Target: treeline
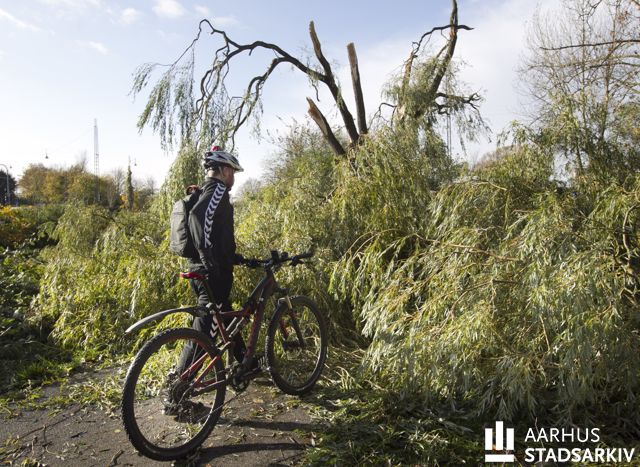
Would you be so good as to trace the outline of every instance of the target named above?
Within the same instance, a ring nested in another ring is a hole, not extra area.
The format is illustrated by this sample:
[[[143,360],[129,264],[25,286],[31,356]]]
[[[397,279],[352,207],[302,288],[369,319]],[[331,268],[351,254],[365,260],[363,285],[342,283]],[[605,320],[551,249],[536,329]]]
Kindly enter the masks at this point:
[[[69,202],[79,202],[85,204],[95,204],[114,209],[121,207],[134,207],[139,209],[145,207],[156,190],[154,180],[150,178],[143,182],[132,179],[131,170],[116,169],[109,174],[97,177],[86,169],[86,162],[81,162],[66,168],[62,167],[46,167],[42,164],[32,164],[27,167],[18,183],[21,203],[32,204],[61,204]]]

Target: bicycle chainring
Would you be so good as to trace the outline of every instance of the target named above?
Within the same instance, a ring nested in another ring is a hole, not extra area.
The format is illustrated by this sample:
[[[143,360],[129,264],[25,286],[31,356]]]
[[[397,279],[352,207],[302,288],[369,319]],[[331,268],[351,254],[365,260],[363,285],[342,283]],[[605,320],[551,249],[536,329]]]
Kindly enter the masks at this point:
[[[232,370],[233,375],[231,379],[230,384],[234,391],[238,394],[244,391],[249,387],[250,379],[246,377],[246,373],[243,368],[241,364],[235,364]]]

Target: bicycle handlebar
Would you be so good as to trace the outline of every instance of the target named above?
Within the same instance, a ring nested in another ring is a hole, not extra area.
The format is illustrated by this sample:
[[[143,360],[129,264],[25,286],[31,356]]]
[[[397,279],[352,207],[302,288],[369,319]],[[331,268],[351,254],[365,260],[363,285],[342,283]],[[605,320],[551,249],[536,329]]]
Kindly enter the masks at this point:
[[[293,267],[299,264],[303,264],[301,260],[312,257],[314,253],[310,251],[293,256],[289,256],[287,252],[283,252],[281,253],[276,250],[271,250],[271,258],[263,259],[253,258],[244,260],[243,264],[251,268],[266,267],[270,267],[290,262]]]

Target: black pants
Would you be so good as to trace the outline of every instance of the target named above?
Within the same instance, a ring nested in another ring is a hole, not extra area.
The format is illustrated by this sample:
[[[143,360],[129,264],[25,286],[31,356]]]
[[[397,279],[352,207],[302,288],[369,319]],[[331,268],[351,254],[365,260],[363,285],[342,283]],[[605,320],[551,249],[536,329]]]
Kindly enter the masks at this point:
[[[222,311],[231,311],[231,305],[229,299],[233,281],[233,274],[230,272],[226,274],[221,274],[217,277],[209,276],[209,285],[214,296],[214,304],[222,304]],[[206,334],[211,337],[215,334],[213,317],[210,314],[202,318],[194,318],[192,325],[193,328]],[[197,360],[198,356],[193,355],[194,345],[190,342],[182,349],[178,371],[181,372],[185,370],[191,362]],[[191,280],[191,286],[198,299],[198,305],[202,306],[207,305],[210,301],[205,288],[199,281]],[[237,334],[234,339],[234,357],[239,363],[243,360],[246,348],[244,341],[241,334]],[[232,319],[225,319],[224,324],[228,325]]]

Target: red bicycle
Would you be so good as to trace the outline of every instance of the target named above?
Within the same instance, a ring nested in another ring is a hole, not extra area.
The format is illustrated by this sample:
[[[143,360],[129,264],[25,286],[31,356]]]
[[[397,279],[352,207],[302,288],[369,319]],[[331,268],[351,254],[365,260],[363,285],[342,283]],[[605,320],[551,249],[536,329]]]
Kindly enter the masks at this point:
[[[180,277],[200,281],[206,286],[211,303],[205,307],[198,306],[166,310],[147,317],[130,327],[126,332],[130,333],[174,313],[188,313],[196,317],[212,314],[214,324],[209,335],[190,328],[178,328],[165,331],[146,342],[137,354],[128,371],[123,388],[122,415],[125,430],[132,444],[141,454],[156,460],[171,460],[183,458],[198,448],[207,438],[217,423],[225,403],[226,387],[230,386],[239,394],[262,369],[253,365],[267,302],[275,294],[279,295],[264,341],[266,369],[277,387],[287,394],[301,395],[310,391],[321,376],[327,353],[327,327],[325,319],[313,301],[305,296],[289,296],[288,291],[277,284],[274,273],[285,264],[295,266],[303,263],[303,259],[311,257],[312,252],[293,256],[273,251],[270,259],[244,261],[250,267],[263,267],[265,275],[252,291],[242,309],[237,311],[223,311],[214,306],[213,295],[207,284],[206,275],[194,272],[180,273]],[[252,323],[243,363],[233,363],[234,337],[251,321]],[[189,352],[186,366],[183,352]]]

